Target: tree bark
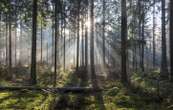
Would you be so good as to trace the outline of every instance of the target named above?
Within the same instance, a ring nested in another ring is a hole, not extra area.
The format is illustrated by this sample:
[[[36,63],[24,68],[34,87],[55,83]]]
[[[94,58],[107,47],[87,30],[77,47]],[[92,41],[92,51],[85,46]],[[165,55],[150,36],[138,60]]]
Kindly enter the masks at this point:
[[[170,0],[170,28],[169,26],[170,31],[169,29],[170,35],[170,69],[171,77],[171,81],[173,81],[173,0]]]
[[[155,58],[156,54],[155,49],[155,26],[156,28],[155,19],[155,0],[152,2],[154,2],[153,5],[154,3],[153,8],[153,68],[155,68],[156,62]]]
[[[42,55],[43,51],[43,22],[41,18],[41,51],[40,55],[41,53],[40,60],[41,64],[43,61],[43,53]]]
[[[105,10],[106,8],[105,3],[106,5],[105,0],[103,0],[103,11],[102,9],[103,17],[103,22],[102,26],[103,24],[102,29],[102,33],[103,47],[102,46],[103,49],[103,63],[105,67]]]
[[[59,0],[55,0],[55,42],[54,40],[55,48],[55,53],[54,60],[55,58],[54,65],[54,82],[53,86],[56,87],[57,73],[57,60],[59,63],[58,58],[57,54],[58,55],[59,54],[57,48],[57,43],[59,39],[58,37],[59,35],[59,21],[58,23],[59,19],[59,14],[58,16],[59,13],[58,6],[60,6],[60,2],[59,4],[60,1]]]
[[[90,30],[90,61],[91,71],[91,75],[93,86],[94,88],[98,88],[98,87],[95,71],[95,64],[94,51],[95,47],[94,44],[94,36],[95,38],[94,33],[94,0],[90,0],[90,17],[91,23],[90,27],[91,25]]]
[[[128,82],[127,75],[127,60],[126,62],[127,56],[127,20],[126,5],[126,0],[121,0],[121,52],[122,50],[121,57],[121,80],[123,83],[127,83]]]
[[[77,1],[78,5],[78,10],[77,14],[78,12],[77,21],[77,52],[76,65],[76,69],[78,72],[79,66],[79,47],[80,33],[80,0]]]
[[[161,64],[161,77],[164,78],[168,78],[168,68],[167,65],[168,67],[167,62],[167,54],[166,39],[166,31],[165,24],[166,26],[165,19],[165,0],[162,0],[162,24],[161,22],[162,26],[162,49]]]
[[[88,27],[86,23],[85,26],[85,68],[87,72],[88,64]],[[89,20],[88,19],[88,13],[87,14],[86,12],[85,21]],[[87,12],[88,12],[88,0],[87,1],[87,10],[86,8]]]
[[[11,19],[11,13],[12,15],[11,10],[11,5],[9,8],[9,20],[8,18],[9,22],[9,72],[11,79],[12,77],[11,71],[12,69],[12,35],[11,30],[12,32],[11,28],[12,24],[10,23],[12,22]]]
[[[141,47],[142,46],[141,50],[142,48],[141,53],[141,69],[143,73],[144,71],[144,55],[145,47],[144,49],[145,41],[145,36],[144,32],[145,26],[145,14],[144,10],[145,12],[144,8],[145,10],[144,5],[143,3],[143,7],[142,20],[142,28],[141,26],[142,30],[141,33],[142,39],[141,38],[142,41]]]
[[[82,45],[81,43],[82,47],[82,57],[81,58],[82,62],[82,66],[84,66],[84,19],[83,21],[84,17],[82,17],[82,23],[81,21],[82,29],[82,36],[81,34],[82,40]]]
[[[8,20],[8,15],[6,13],[6,22],[5,26],[6,30],[5,28],[6,32],[5,31],[6,35],[5,34],[6,38],[5,36],[6,44],[6,66],[8,66],[8,22],[7,24]]]
[[[63,18],[64,22],[64,41],[63,39],[64,43],[63,49],[64,47],[63,53],[64,51],[63,60],[63,69],[65,72],[66,59],[66,25],[65,12],[65,1],[64,3],[64,8],[63,6],[64,14],[64,20]]]
[[[32,24],[33,22],[32,27],[32,52],[31,67],[31,84],[35,85],[36,83],[37,85],[37,81],[36,78],[37,80],[36,71],[36,50],[37,44],[36,46],[37,34],[37,0],[33,0],[33,13],[32,18],[33,16],[32,20]]]

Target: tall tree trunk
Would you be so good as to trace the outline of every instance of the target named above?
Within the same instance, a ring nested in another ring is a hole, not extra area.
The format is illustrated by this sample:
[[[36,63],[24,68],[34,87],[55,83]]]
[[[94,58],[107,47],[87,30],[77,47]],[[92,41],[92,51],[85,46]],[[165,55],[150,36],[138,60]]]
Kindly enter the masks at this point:
[[[89,27],[85,26],[85,66],[86,70],[88,66],[88,28]]]
[[[142,6],[141,1],[142,0],[138,0],[138,14],[137,12],[138,16],[138,41],[141,39],[141,30],[142,18],[141,15],[142,17],[141,13],[142,9],[141,4]],[[139,54],[139,60],[137,57],[137,69],[139,65],[139,69],[141,65],[141,58],[142,60],[141,52],[142,48],[141,50],[141,44],[142,43],[138,42],[138,50],[137,51]]]
[[[85,24],[85,33],[84,32],[85,36],[85,67],[87,73],[88,63],[88,28],[87,24]],[[86,5],[86,12],[85,19],[85,23],[87,22],[88,18],[88,0],[87,0]]]
[[[127,64],[126,58],[127,60],[127,20],[126,5],[126,0],[121,0],[121,52],[122,50],[121,57],[122,57],[121,60],[121,66],[122,64],[121,69],[121,73],[122,71],[121,76],[121,80],[123,83],[127,83],[128,82],[127,75],[127,67],[125,66],[127,66],[126,62]]]
[[[59,33],[59,21],[58,23],[59,19],[58,13],[59,14],[58,6],[60,6],[60,2],[59,4],[60,1],[59,0],[55,0],[55,41],[54,42],[55,46],[55,50],[54,53],[55,51],[54,60],[55,58],[54,65],[54,82],[53,86],[56,87],[57,73],[57,66],[58,54],[59,54],[57,49],[57,45],[59,38],[58,39]]]
[[[169,29],[170,35],[170,69],[171,77],[171,81],[173,81],[173,0],[170,0],[170,28],[169,26],[170,31]]]
[[[155,19],[155,0],[152,2],[154,2],[153,5],[154,3],[153,8],[153,68],[155,68],[156,62],[155,58],[156,54],[155,49],[155,26],[156,28]]]
[[[22,41],[23,37],[23,31],[22,27],[23,29],[22,25],[22,21],[21,19],[20,22],[20,33],[19,44],[20,42],[19,49],[19,65],[21,63],[21,59],[20,59],[22,56],[21,57],[22,53],[22,47],[21,49],[22,44],[21,46],[23,39]],[[20,18],[22,19],[22,17]]]
[[[61,29],[60,27],[61,31],[61,39],[59,40],[61,40],[60,44],[61,42],[60,46],[61,44],[60,49],[61,49],[60,53],[61,55],[59,56],[63,56],[63,47],[62,49],[63,45],[63,22],[64,24],[63,15],[63,0],[60,0],[61,4]],[[63,63],[63,58],[61,61],[62,65]]]
[[[15,24],[15,67],[17,63],[17,19],[16,17]]]
[[[90,0],[90,4],[91,2],[90,7],[90,18],[91,22],[90,33],[90,61],[91,71],[91,75],[93,86],[94,88],[98,88],[98,87],[95,71],[95,64],[94,51],[95,47],[94,49],[94,0]]]
[[[64,51],[63,60],[63,69],[65,72],[66,59],[66,50],[65,52],[66,46],[66,25],[65,12],[65,1],[64,4],[64,8],[63,6],[64,14],[64,20],[63,18],[64,22],[64,41],[63,39],[64,43],[63,49],[64,47],[63,53]]]
[[[33,22],[32,27],[32,51],[31,54],[32,52],[31,67],[31,84],[35,85],[37,83],[36,68],[36,50],[37,44],[36,46],[37,34],[37,0],[33,0],[33,13],[32,18],[33,16],[32,20],[32,24]]]
[[[162,26],[162,50],[161,65],[161,77],[165,77],[168,78],[168,68],[167,65],[168,67],[167,62],[167,54],[166,39],[166,31],[165,24],[166,26],[165,19],[165,0],[162,0],[162,24],[161,22]]]
[[[15,67],[17,63],[17,7],[15,7]]]
[[[141,29],[142,27],[141,32],[142,42],[141,46],[142,46],[141,50],[142,48],[141,53],[141,69],[143,73],[144,71],[144,53],[145,49],[144,51],[145,47],[144,49],[145,41],[144,29],[145,27],[145,15],[144,11],[145,7],[144,9],[144,5],[143,3],[143,7],[142,20],[142,25]]]
[[[103,15],[103,20],[102,33],[103,47],[102,46],[103,50],[103,63],[105,67],[105,10],[106,8],[105,3],[106,5],[105,0],[103,0],[103,7],[102,11]]]
[[[41,52],[40,55],[41,53],[40,59],[41,64],[43,61],[43,22],[41,18]]]
[[[80,32],[80,0],[77,1],[78,5],[78,10],[77,23],[77,52],[76,65],[76,69],[78,72],[79,66],[79,46]]]
[[[12,34],[11,31],[12,33],[11,27],[12,29],[11,25],[12,27],[11,21],[12,23],[11,18],[11,13],[12,15],[11,11],[11,7],[10,5],[9,14],[9,20],[8,18],[9,22],[9,72],[11,79],[12,77],[11,78],[12,74],[11,76],[12,64]]]
[[[54,33],[54,17],[52,17],[52,67],[54,64],[54,40],[55,42]],[[54,7],[53,8],[54,10]]]
[[[6,66],[8,66],[8,22],[7,24],[8,20],[8,15],[6,13],[6,22],[5,26],[6,30],[5,28],[6,32],[6,36],[5,34],[6,38],[5,36],[6,44]]]
[[[82,40],[82,45],[81,43],[82,47],[82,60],[81,58],[82,62],[82,66],[84,66],[84,19],[83,21],[84,17],[83,16],[82,20],[82,24],[81,22],[82,28],[82,36],[81,34]]]
[[[2,27],[1,23],[2,19],[2,15],[0,11],[0,40],[2,37]],[[0,65],[3,64],[3,57],[4,56],[0,57]],[[0,48],[0,49],[0,54],[4,55],[3,54],[2,48]]]
[[[46,56],[47,65],[49,65],[49,46],[48,41],[46,46],[47,50],[47,56],[46,54],[47,58]]]

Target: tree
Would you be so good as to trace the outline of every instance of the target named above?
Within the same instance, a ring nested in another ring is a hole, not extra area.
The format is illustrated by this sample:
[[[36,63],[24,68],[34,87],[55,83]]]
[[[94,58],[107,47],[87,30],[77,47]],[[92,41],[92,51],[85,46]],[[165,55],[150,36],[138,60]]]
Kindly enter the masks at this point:
[[[102,46],[103,49],[103,63],[105,66],[105,10],[106,8],[105,3],[106,5],[105,0],[103,0],[103,6],[102,10],[103,16],[103,22],[102,26],[103,24],[102,29],[102,33],[103,47]]]
[[[162,43],[161,41],[162,45],[161,43],[162,47],[162,51],[161,62],[161,77],[163,78],[164,77],[168,78],[168,74],[167,61],[167,54],[166,39],[166,33],[165,24],[166,26],[165,21],[165,0],[162,0],[162,24],[161,22],[162,26]]]
[[[90,33],[90,59],[91,73],[94,86],[93,84],[93,86],[97,87],[96,79],[95,74],[95,68],[94,53],[94,0],[90,0],[90,18],[91,22]]]
[[[43,60],[43,20],[41,18],[41,51],[40,56],[41,54],[40,58],[42,59],[40,61],[42,64]]]
[[[37,32],[37,0],[33,0],[33,9],[32,13],[33,11],[32,20],[32,52],[31,67],[31,84],[35,85],[37,82],[36,78],[37,80],[36,73],[36,49],[37,45],[36,47]]]
[[[155,68],[156,63],[156,59],[155,61],[156,57],[155,59],[156,53],[155,40],[155,26],[156,28],[155,19],[156,21],[155,16],[155,12],[156,14],[155,9],[155,2],[156,4],[155,0],[153,0],[153,68]]]
[[[144,30],[145,26],[145,5],[143,4],[142,8],[143,6],[142,16],[141,14],[142,20],[141,24],[142,23],[141,31],[141,35],[142,39],[141,39],[142,41],[141,44],[142,42],[141,46],[142,46],[141,50],[142,48],[141,53],[141,69],[143,73],[144,71],[144,48],[145,42],[144,44],[145,40]]]
[[[15,6],[15,67],[17,63],[17,13],[18,9],[17,11],[17,6]]]
[[[79,50],[80,36],[80,0],[77,0],[77,53],[76,64],[76,68],[78,72],[79,66]]]
[[[9,73],[11,77],[12,63],[12,32],[11,34],[12,28],[12,22],[11,24],[12,20],[12,14],[11,16],[12,12],[11,10],[12,6],[11,8],[11,3],[10,1],[9,12],[9,20],[8,18],[9,22],[8,20],[9,26]]]
[[[171,81],[173,81],[173,1],[171,0],[170,1],[170,6],[169,4],[170,10],[170,25],[169,30],[170,34],[169,38],[170,36],[170,69],[171,77]]]
[[[65,14],[66,10],[65,12],[66,5],[65,7],[65,1],[63,4],[63,10],[64,16],[63,20],[64,24],[64,40],[62,41],[64,41],[63,45],[64,43],[63,50],[63,69],[65,72],[66,59],[65,60],[66,54],[66,21]]]
[[[85,24],[85,67],[87,71],[88,63],[88,28]],[[86,14],[86,19],[88,17]]]
[[[126,65],[127,66],[126,62],[127,56],[127,20],[126,5],[126,0],[121,0],[121,53],[122,51],[121,56],[121,80],[123,83],[127,83],[128,82],[127,75],[127,69]]]
[[[87,73],[88,61],[88,27],[86,23],[85,25],[85,34],[84,32],[85,36],[85,67]],[[86,9],[85,22],[85,24],[88,19],[88,0],[86,0]]]
[[[81,25],[81,32],[82,30],[81,34],[82,33],[81,35],[82,39],[81,37],[82,42],[81,40],[81,47],[82,45],[81,50],[82,51],[81,54],[82,54],[81,59],[81,63],[83,67],[84,65],[84,16],[82,16]]]
[[[6,12],[6,22],[5,25],[6,23],[5,27],[6,29],[5,28],[6,32],[4,33],[6,33],[5,37],[6,36],[5,38],[6,42],[6,47],[5,45],[6,49],[6,61],[5,59],[6,63],[6,66],[8,66],[8,25],[7,20],[8,22],[8,16]]]
[[[55,32],[54,36],[55,34],[55,39],[54,44],[55,48],[54,53],[54,61],[55,59],[54,64],[54,82],[53,86],[56,87],[57,73],[57,59],[59,62],[58,57],[57,55],[59,54],[57,50],[57,44],[59,41],[58,42],[59,38],[58,39],[59,35],[59,21],[58,23],[59,19],[59,10],[57,9],[61,9],[57,7],[61,5],[60,4],[59,2],[61,1],[57,0],[53,1],[55,2],[55,16],[54,14],[55,18],[55,31],[53,32]]]

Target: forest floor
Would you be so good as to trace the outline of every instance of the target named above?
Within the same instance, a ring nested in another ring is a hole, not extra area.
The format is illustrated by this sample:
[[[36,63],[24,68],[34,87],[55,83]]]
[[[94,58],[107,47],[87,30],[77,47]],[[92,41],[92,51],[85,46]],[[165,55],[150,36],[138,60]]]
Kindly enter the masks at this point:
[[[44,92],[33,91],[25,90],[13,92],[1,91],[0,94],[0,110],[173,110],[173,85],[167,81],[160,81],[156,80],[157,74],[159,72],[154,72],[148,75],[143,75],[135,73],[131,76],[131,84],[125,86],[118,80],[109,80],[102,78],[100,78],[95,81],[89,80],[90,78],[85,75],[85,70],[81,69],[77,72],[72,71],[74,70],[69,70],[65,72],[61,70],[58,77],[57,87],[89,87],[95,85],[97,85],[104,90],[101,92],[93,94],[71,94],[73,93],[65,94],[55,94]],[[51,69],[45,70],[47,71],[39,70],[40,73],[38,78],[39,84],[38,86],[45,86],[50,87],[52,82],[51,80],[52,76]],[[2,86],[6,85],[11,87],[12,83],[5,80],[1,80],[0,85]]]

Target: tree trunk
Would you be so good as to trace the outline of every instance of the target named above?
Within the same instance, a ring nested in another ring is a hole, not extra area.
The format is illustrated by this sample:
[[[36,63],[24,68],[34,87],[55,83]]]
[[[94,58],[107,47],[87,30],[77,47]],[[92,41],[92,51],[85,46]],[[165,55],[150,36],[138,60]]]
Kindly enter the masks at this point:
[[[8,21],[8,17],[6,13],[6,24],[5,29],[6,27],[5,31],[6,29],[6,34],[5,37],[6,35],[5,41],[6,39],[6,66],[8,66],[8,22],[7,24]]]
[[[20,33],[19,44],[20,42],[19,49],[19,65],[21,63],[21,59],[20,59],[22,56],[21,57],[22,53],[22,49],[21,47],[22,45],[21,46],[22,42],[23,37],[22,39],[23,35],[22,22],[22,20],[20,20]],[[21,19],[22,19],[22,18],[21,17]]]
[[[103,63],[105,67],[105,10],[106,8],[105,3],[106,5],[105,0],[103,0],[103,11],[102,9],[103,17],[103,22],[102,33],[103,47],[102,46],[103,50]]]
[[[85,66],[86,70],[88,66],[88,28],[89,27],[85,26]]]
[[[173,81],[173,0],[170,0],[170,28],[169,26],[170,31],[169,29],[170,35],[170,69],[171,77],[171,81]]]
[[[33,16],[32,20],[32,24],[33,22],[32,27],[32,52],[31,67],[31,84],[35,85],[37,82],[36,78],[37,80],[36,73],[36,49],[37,45],[36,47],[37,33],[37,0],[33,0],[33,13],[32,18]]]
[[[0,11],[0,40],[2,38],[2,34],[1,33],[3,32],[1,27],[2,27],[1,23],[2,19],[2,15]],[[0,57],[0,65],[3,64],[3,57],[4,56]],[[2,48],[0,46],[0,54],[3,54]]]
[[[94,50],[94,0],[90,0],[90,4],[91,2],[90,7],[90,18],[91,22],[90,33],[90,61],[91,71],[91,75],[93,86],[94,88],[98,88],[98,87],[95,71],[95,65]]]
[[[11,72],[12,68],[12,35],[11,30],[12,32],[11,28],[12,24],[10,23],[12,22],[11,19],[11,7],[10,5],[9,14],[9,73],[11,78],[12,78],[11,75],[12,76]]]
[[[64,22],[64,41],[63,39],[64,43],[63,49],[64,47],[63,53],[64,51],[63,60],[63,69],[65,72],[66,59],[66,25],[65,12],[65,2],[64,4],[64,9],[63,7],[64,13],[64,20],[63,18]]]
[[[42,24],[43,21],[41,19],[41,51],[40,55],[41,53],[40,60],[41,64],[43,61],[43,54],[42,56],[43,50],[43,22]]]
[[[142,48],[141,53],[141,69],[143,73],[144,71],[144,53],[145,49],[144,51],[145,47],[144,49],[145,41],[144,29],[145,27],[145,16],[144,9],[144,5],[143,3],[143,8],[142,21],[142,29],[141,33],[142,39],[141,38],[142,41],[141,47],[142,46],[141,50]]]
[[[80,0],[78,0],[78,10],[77,23],[77,52],[76,65],[76,69],[78,72],[79,66],[79,46],[80,32]]]
[[[17,63],[17,19],[16,17],[15,24],[15,67]]]
[[[126,63],[127,55],[127,20],[126,5],[126,0],[122,0],[121,3],[121,52],[122,50],[121,57],[122,57],[121,60],[121,66],[122,64],[121,69],[122,67],[121,73],[122,71],[121,76],[121,80],[123,83],[127,83],[128,82],[127,75],[127,66],[126,68],[127,64],[126,65],[127,61]]]
[[[58,14],[59,14],[58,6],[60,6],[59,0],[55,0],[55,43],[54,41],[55,47],[55,53],[54,60],[55,58],[54,65],[54,82],[53,86],[56,87],[57,73],[57,63],[58,55],[57,57],[58,53],[57,48],[57,43],[59,39],[58,37],[59,35],[59,21],[58,23],[59,18]]]
[[[46,54],[47,58],[46,56],[47,65],[49,65],[49,46],[48,41],[46,46],[47,50],[47,56]]]
[[[155,26],[156,28],[155,19],[155,0],[152,2],[154,2],[153,5],[154,3],[153,8],[153,68],[155,68],[156,62],[155,58],[156,54],[155,49]]]
[[[82,62],[82,66],[84,66],[84,20],[83,19],[85,18],[82,18],[82,24],[81,22],[82,28],[82,36],[81,34],[82,40],[82,45],[81,43],[82,47],[82,60],[81,58]]]
[[[85,26],[85,67],[87,73],[88,63],[88,27],[86,23]],[[87,9],[86,7],[87,12],[85,16],[85,24],[88,19],[88,0],[87,1],[87,5],[86,3],[87,7]]]
[[[141,10],[142,6],[141,8],[142,3],[141,5],[141,0],[138,0],[138,14],[137,12],[138,16],[138,40],[137,38],[138,46],[137,44],[138,50],[137,51],[139,54],[139,60],[137,57],[137,70],[139,65],[139,69],[140,69],[142,57],[141,54],[142,53],[141,50],[142,50],[141,47],[141,43],[139,42],[141,38],[141,29],[142,19],[141,15],[142,17],[141,12],[142,8]]]
[[[54,47],[55,49],[54,44],[55,39],[54,36],[54,17],[52,17],[52,67],[54,64]],[[54,7],[53,8],[54,10]]]
[[[167,54],[166,39],[166,33],[165,24],[166,26],[165,19],[165,0],[162,0],[162,24],[161,22],[162,26],[162,50],[161,65],[161,77],[163,78],[165,78],[163,77],[168,78],[168,68],[167,65],[168,67],[167,62]]]

